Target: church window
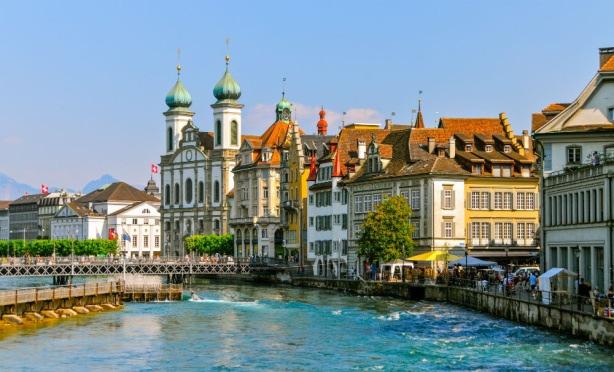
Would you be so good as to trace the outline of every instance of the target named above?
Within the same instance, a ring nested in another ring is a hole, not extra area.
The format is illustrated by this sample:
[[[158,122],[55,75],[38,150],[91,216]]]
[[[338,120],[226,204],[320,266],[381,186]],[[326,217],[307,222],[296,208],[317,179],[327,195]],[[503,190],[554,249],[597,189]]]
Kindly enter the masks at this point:
[[[171,196],[170,185],[167,184],[165,187],[165,192],[164,199],[165,205],[169,205],[170,203]]]
[[[237,122],[233,120],[231,123],[231,144],[234,145],[238,145],[238,124]]]
[[[173,129],[169,127],[167,130],[167,151],[173,151]]]
[[[220,199],[220,186],[219,181],[216,180],[214,183],[214,202],[219,203]]]
[[[176,183],[175,186],[175,193],[174,198],[175,204],[179,204],[180,198],[180,188],[178,183]]]
[[[204,182],[200,181],[198,185],[198,201],[199,203],[203,203],[204,201]]]
[[[217,119],[216,124],[215,131],[216,145],[221,145],[222,139],[221,140],[222,134],[221,122],[218,120]]]
[[[193,192],[193,183],[191,179],[192,178],[188,178],[185,183],[185,199],[188,204],[192,202]]]

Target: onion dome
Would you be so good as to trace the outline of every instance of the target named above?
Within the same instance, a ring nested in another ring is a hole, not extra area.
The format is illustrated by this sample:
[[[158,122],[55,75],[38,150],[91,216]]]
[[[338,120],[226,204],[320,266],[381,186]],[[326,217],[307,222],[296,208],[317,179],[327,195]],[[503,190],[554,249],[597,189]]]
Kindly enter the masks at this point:
[[[181,66],[177,64],[177,74],[178,76],[177,81],[167,94],[165,101],[167,105],[170,109],[177,108],[187,108],[191,106],[192,100],[191,96],[182,82],[180,78]]]
[[[321,112],[320,110],[319,115],[320,119],[317,123],[317,128],[319,136],[320,135],[326,135],[327,133],[327,128],[328,124],[326,119],[325,118],[326,113],[322,106]]]
[[[241,95],[241,92],[239,84],[233,78],[228,69],[228,65],[230,60],[230,56],[226,56],[226,69],[223,76],[217,83],[214,87],[213,92],[214,97],[219,101],[217,102],[228,100],[235,101],[239,99]]]

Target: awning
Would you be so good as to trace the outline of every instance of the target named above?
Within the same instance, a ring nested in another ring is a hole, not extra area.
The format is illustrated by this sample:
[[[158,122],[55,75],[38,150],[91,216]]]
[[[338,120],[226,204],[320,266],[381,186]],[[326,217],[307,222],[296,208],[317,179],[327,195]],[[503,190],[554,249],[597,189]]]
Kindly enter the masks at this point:
[[[488,267],[493,266],[498,264],[493,261],[482,260],[478,258],[471,256],[462,257],[457,260],[452,261],[448,263],[448,266],[451,267],[456,265],[460,265],[468,267]]]
[[[427,252],[417,255],[411,257],[406,260],[410,261],[452,261],[456,260],[460,258],[459,256],[453,255],[444,251],[430,251],[432,252]]]

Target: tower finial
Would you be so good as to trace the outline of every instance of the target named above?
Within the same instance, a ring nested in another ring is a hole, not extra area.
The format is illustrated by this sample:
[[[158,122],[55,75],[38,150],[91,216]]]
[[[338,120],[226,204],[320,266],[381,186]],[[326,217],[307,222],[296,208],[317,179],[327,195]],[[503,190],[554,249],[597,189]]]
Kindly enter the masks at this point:
[[[286,98],[285,97],[285,91],[286,85],[285,87],[286,77],[283,77],[282,80],[282,99]]]
[[[227,69],[230,61],[230,57],[229,48],[230,38],[227,37],[225,40],[226,48],[226,53],[225,60]]]
[[[180,59],[181,53],[181,49],[179,48],[177,48],[177,66],[176,64],[177,75],[179,76],[181,72],[182,67],[181,66]]]

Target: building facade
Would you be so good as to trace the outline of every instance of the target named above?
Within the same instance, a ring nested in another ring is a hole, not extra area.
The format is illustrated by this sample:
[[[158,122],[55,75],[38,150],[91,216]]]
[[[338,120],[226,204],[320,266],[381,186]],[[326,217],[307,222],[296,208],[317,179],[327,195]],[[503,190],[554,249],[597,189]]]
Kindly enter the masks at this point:
[[[0,240],[9,240],[9,205],[10,201],[0,201]]]
[[[538,141],[543,160],[543,193],[542,218],[544,222],[541,239],[543,247],[542,265],[546,270],[555,267],[562,267],[578,273],[586,281],[603,292],[613,284],[613,242],[614,238],[612,208],[613,189],[612,178],[614,151],[614,48],[601,48],[599,56],[600,61],[597,73],[575,100],[568,104],[551,104],[539,113],[533,115],[534,138]]]
[[[34,194],[32,195],[25,195],[9,203],[9,238],[12,240],[33,240],[38,238],[40,230],[39,225],[38,204],[41,199],[45,197],[45,194]]]
[[[297,122],[291,127],[289,144],[283,154],[281,168],[281,197],[282,201],[281,222],[284,229],[284,245],[286,256],[297,258],[298,264],[303,265],[308,261],[308,246],[307,237],[308,221],[307,217],[308,211],[307,201],[308,197],[308,178],[310,174],[310,170],[318,158],[322,155],[327,142],[334,136],[327,136],[327,130],[328,124],[325,118],[326,113],[323,108],[319,113],[320,118],[317,124],[318,133],[314,135],[303,134]]]
[[[117,239],[120,253],[128,257],[150,257],[159,256],[161,251],[161,233],[159,208],[160,200],[123,182],[117,182],[94,191],[64,205],[56,214],[51,222],[51,239],[75,239],[79,240],[98,239]]]
[[[201,132],[193,120],[194,114],[190,109],[192,98],[179,77],[165,99],[168,109],[164,114],[166,119],[165,134],[165,154],[161,156],[160,166],[161,170],[162,203],[161,207],[163,254],[173,256],[183,256],[185,252],[183,243],[185,237],[195,234],[219,234],[230,233],[228,222],[230,214],[230,206],[226,197],[235,186],[232,171],[236,164],[236,156],[243,140],[250,137],[241,135],[243,105],[238,102],[241,93],[239,85],[233,78],[228,69],[229,57],[226,57],[226,69],[223,76],[213,89],[213,94],[217,101],[211,105],[213,112],[213,132]]]
[[[276,106],[275,110],[276,120],[260,137],[244,139],[237,157],[236,165],[233,169],[235,187],[230,222],[235,238],[235,255],[240,256],[279,257],[284,256],[284,236],[281,220],[281,164],[284,152],[290,139],[291,129],[295,124],[291,120],[291,104],[282,96],[281,100]]]
[[[38,223],[39,231],[38,236],[43,239],[49,239],[51,236],[51,222],[53,218],[62,207],[82,195],[70,193],[62,191],[57,191],[47,194],[38,201]]]

